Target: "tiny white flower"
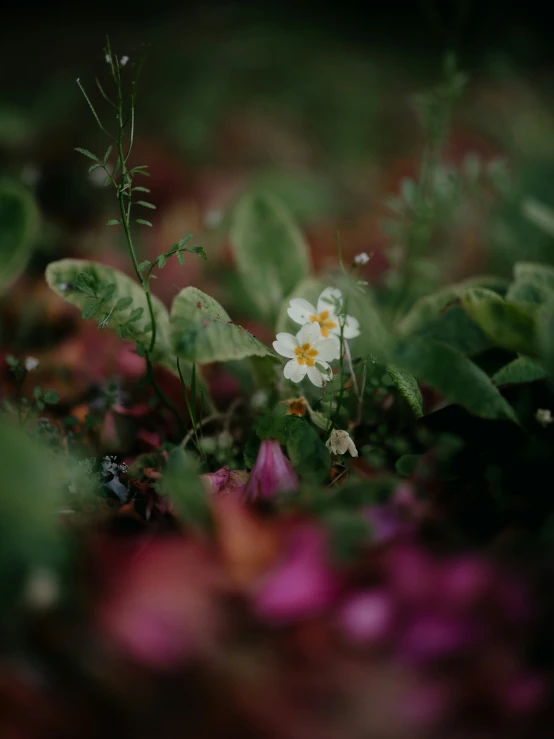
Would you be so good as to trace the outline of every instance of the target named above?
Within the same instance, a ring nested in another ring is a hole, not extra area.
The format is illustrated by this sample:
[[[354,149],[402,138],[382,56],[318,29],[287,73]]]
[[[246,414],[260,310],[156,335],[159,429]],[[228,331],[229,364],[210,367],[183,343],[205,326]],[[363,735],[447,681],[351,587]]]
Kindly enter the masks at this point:
[[[125,66],[128,62],[129,61],[129,57],[125,55],[123,56],[122,56],[120,60],[120,64],[121,66]]]
[[[274,349],[281,355],[291,359],[286,364],[283,371],[285,378],[295,383],[299,383],[306,375],[315,386],[322,387],[331,378],[331,369],[328,362],[338,358],[338,347],[336,339],[323,337],[319,322],[305,323],[296,336],[283,332],[278,334],[273,344]]]
[[[326,288],[319,296],[316,307],[303,298],[295,298],[291,300],[287,311],[290,318],[300,325],[317,323],[320,327],[322,336],[326,338],[333,336],[339,337],[341,333],[341,321],[344,321],[343,337],[351,340],[360,334],[358,320],[349,315],[342,317],[338,315],[342,310],[343,300],[341,291],[335,288]]]
[[[347,431],[334,429],[331,433],[326,443],[327,448],[329,449],[332,454],[343,455],[349,452],[353,458],[358,456],[358,452],[354,443]]]
[[[362,266],[367,264],[370,260],[370,258],[366,252],[362,252],[354,257],[354,263],[358,266]]]
[[[30,356],[25,358],[24,362],[24,366],[27,371],[30,372],[36,369],[39,365],[39,360],[34,357]]]
[[[535,417],[538,423],[544,427],[554,422],[554,417],[553,419],[552,412],[548,409],[538,409],[536,412]]]
[[[108,53],[107,55],[106,53],[105,58],[106,63],[110,64],[111,62],[111,57]]]
[[[250,402],[253,409],[259,410],[263,408],[267,405],[269,398],[268,394],[265,390],[261,389],[255,392],[251,397]]]

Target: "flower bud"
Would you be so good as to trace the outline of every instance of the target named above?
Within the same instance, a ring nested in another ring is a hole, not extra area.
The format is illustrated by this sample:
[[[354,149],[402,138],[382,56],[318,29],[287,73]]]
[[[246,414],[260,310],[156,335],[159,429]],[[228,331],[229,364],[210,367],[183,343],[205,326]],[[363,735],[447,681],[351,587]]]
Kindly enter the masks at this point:
[[[286,492],[295,492],[298,488],[298,478],[289,460],[285,457],[277,440],[268,439],[262,441],[258,455],[245,487],[245,498],[251,501],[261,498],[269,498],[277,493]]]

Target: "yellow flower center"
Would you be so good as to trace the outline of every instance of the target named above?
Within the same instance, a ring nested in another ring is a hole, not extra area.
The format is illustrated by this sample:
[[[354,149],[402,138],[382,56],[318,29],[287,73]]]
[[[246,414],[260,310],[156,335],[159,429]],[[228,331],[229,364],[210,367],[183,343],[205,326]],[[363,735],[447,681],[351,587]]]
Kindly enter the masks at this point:
[[[318,354],[317,350],[313,349],[309,343],[306,343],[301,346],[295,348],[296,359],[299,365],[303,365],[305,364],[309,367],[313,367],[315,364],[315,358]]]
[[[338,326],[337,322],[332,320],[329,316],[329,311],[325,310],[318,314],[313,314],[309,316],[311,322],[314,323],[316,322],[320,325],[321,333],[324,338],[328,338],[331,330]]]

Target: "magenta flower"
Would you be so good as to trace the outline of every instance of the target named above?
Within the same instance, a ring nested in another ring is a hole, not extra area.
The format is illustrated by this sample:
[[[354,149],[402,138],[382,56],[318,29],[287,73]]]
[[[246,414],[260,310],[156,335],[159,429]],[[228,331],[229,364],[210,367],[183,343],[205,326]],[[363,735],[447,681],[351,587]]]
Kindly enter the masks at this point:
[[[264,620],[277,624],[320,615],[335,602],[340,592],[340,584],[339,579],[330,562],[328,538],[325,531],[311,524],[305,524],[299,526],[292,532],[283,557],[259,582],[253,595],[253,607],[258,616]]]
[[[252,501],[260,498],[265,499],[270,498],[277,493],[286,492],[293,492],[298,489],[299,481],[290,461],[285,457],[277,440],[270,439],[262,441],[258,455],[245,487],[245,499]]]

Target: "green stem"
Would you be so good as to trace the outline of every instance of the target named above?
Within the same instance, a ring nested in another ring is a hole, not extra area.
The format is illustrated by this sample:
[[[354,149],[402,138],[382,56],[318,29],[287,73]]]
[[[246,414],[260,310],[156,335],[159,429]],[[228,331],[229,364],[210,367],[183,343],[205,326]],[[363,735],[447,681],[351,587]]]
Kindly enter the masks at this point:
[[[147,367],[147,375],[150,383],[160,401],[173,415],[177,423],[180,433],[183,434],[186,428],[184,423],[180,415],[175,407],[163,392],[156,381],[154,376],[152,363],[150,358],[147,353],[145,356]]]

